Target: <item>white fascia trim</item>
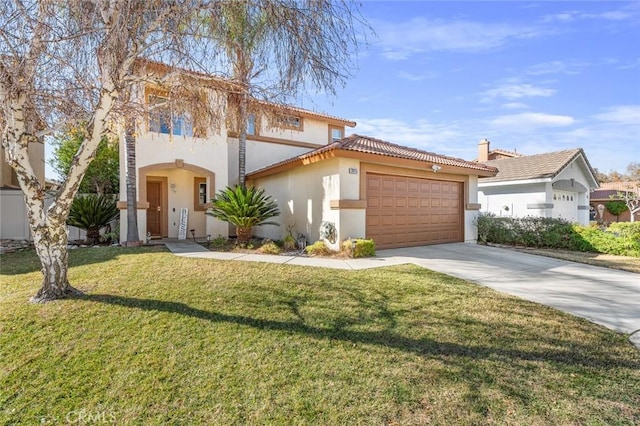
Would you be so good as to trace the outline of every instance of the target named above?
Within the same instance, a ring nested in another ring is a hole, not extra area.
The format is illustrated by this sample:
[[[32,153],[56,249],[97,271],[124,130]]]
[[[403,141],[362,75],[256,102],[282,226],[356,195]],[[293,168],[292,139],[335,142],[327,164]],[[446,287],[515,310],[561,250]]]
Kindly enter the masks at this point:
[[[488,187],[501,186],[518,185],[522,185],[539,183],[543,183],[552,182],[553,178],[545,178],[522,180],[505,181],[491,182],[482,182],[481,177],[478,182],[478,188]]]

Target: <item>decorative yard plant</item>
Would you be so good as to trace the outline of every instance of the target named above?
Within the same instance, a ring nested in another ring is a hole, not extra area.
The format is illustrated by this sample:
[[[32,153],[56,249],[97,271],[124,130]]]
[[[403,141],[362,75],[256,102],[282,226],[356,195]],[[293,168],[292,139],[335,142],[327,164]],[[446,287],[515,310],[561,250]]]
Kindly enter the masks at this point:
[[[212,206],[206,213],[220,220],[236,226],[238,242],[244,244],[250,241],[253,227],[264,225],[278,225],[278,223],[267,220],[279,216],[280,212],[277,205],[270,196],[265,195],[264,190],[265,189],[238,185],[232,188],[230,187],[220,191],[212,202]]]
[[[100,230],[108,225],[119,216],[119,211],[115,199],[109,195],[103,195],[89,194],[75,198],[72,204],[67,222],[68,225],[75,226],[86,231],[86,239],[91,244],[97,244],[100,240]]]

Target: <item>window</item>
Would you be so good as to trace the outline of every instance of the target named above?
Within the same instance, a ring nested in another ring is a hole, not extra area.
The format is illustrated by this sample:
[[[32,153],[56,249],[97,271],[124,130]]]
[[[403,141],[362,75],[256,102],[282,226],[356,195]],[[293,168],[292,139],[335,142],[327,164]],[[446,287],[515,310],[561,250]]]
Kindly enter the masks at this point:
[[[208,199],[206,178],[198,177],[194,177],[194,211],[203,211],[208,208],[207,204],[210,200]]]
[[[257,134],[256,129],[256,118],[255,114],[252,113],[248,115],[247,120],[247,124],[246,131],[247,135],[255,135]]]
[[[277,119],[278,126],[289,129],[301,131],[303,130],[303,121],[302,117],[293,115],[280,115]]]
[[[329,129],[329,143],[331,143],[339,140],[343,138],[344,136],[344,128],[340,127],[336,127],[330,126]]]
[[[172,112],[170,108],[168,98],[154,95],[149,95],[148,99],[149,105],[149,131],[154,132],[179,136],[193,136],[193,123],[189,114]]]

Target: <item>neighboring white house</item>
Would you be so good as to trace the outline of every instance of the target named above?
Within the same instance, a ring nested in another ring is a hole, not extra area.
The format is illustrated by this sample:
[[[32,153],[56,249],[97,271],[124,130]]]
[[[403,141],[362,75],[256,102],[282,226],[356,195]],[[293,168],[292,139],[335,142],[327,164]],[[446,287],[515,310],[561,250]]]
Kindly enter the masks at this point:
[[[498,216],[519,217],[532,216],[560,218],[585,225],[589,223],[589,193],[598,186],[596,176],[584,152],[581,148],[527,156],[500,150],[489,151],[489,141],[483,139],[479,144],[478,162],[498,169],[496,176],[480,178],[478,185],[478,201],[482,206],[482,211],[492,213]]]
[[[365,136],[352,135],[323,147],[285,160],[249,174],[248,179],[254,184],[263,188],[277,200],[282,215],[276,219],[280,226],[264,226],[253,230],[255,234],[273,239],[282,239],[287,225],[295,224],[297,231],[305,234],[311,242],[320,239],[319,228],[324,221],[330,223],[336,230],[335,249],[340,241],[349,238],[372,238],[378,248],[402,247],[455,242],[476,242],[477,230],[473,223],[480,207],[477,201],[477,188],[478,176],[494,176],[497,170],[489,166],[397,145]]]
[[[193,122],[189,114],[174,114],[162,108],[151,109],[144,121],[138,124],[136,142],[137,184],[138,198],[137,202],[139,238],[145,240],[148,232],[152,237],[178,238],[182,209],[188,209],[187,234],[190,238],[192,228],[196,238],[228,236],[229,225],[204,214],[212,198],[220,190],[237,183],[238,177],[238,138],[225,124],[225,113],[231,100],[220,86],[216,89],[209,89],[209,98],[224,101],[210,108],[218,109],[221,123],[218,129],[208,128]],[[345,127],[354,127],[356,122],[294,107],[271,104],[265,104],[273,108],[273,112],[268,115],[257,116],[251,113],[248,123],[246,154],[246,171],[255,170],[289,157],[301,154],[325,145],[344,136]],[[121,210],[120,228],[122,241],[126,240],[127,227],[126,214],[126,160],[125,146],[120,144],[120,200],[117,204]],[[148,85],[140,91],[143,103],[160,105],[167,92],[160,87]],[[169,72],[168,67],[158,64],[151,64],[155,73]]]

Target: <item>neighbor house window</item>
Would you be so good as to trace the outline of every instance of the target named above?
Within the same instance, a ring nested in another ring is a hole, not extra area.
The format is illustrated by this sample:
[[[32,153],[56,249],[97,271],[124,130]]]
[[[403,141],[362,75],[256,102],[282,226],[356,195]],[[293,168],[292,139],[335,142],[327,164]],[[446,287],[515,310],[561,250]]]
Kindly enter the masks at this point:
[[[148,95],[149,111],[149,131],[154,132],[179,136],[193,136],[193,121],[189,113],[178,113],[171,110],[168,98],[154,95]]]
[[[209,202],[207,188],[206,178],[196,177],[194,179],[194,211],[202,211],[207,209],[207,203]]]
[[[330,138],[329,142],[331,143],[339,140],[343,138],[344,136],[344,129],[340,127],[336,127],[330,126],[329,128],[330,134]]]

